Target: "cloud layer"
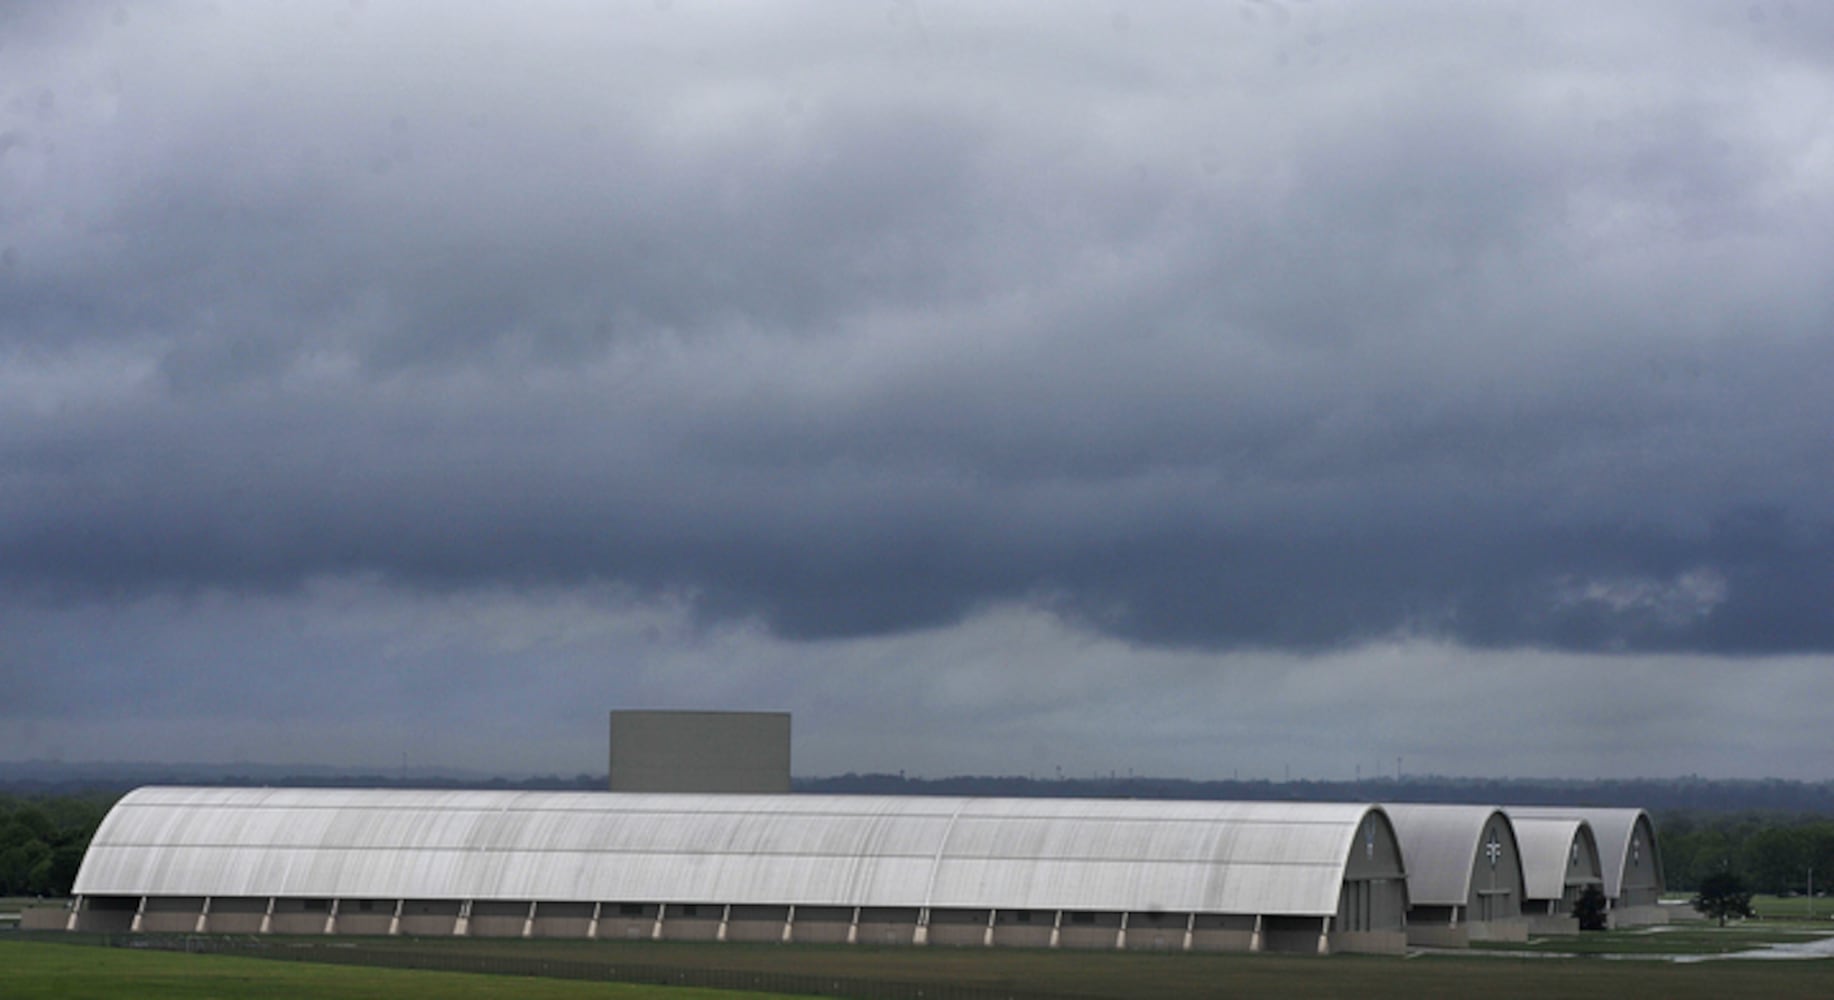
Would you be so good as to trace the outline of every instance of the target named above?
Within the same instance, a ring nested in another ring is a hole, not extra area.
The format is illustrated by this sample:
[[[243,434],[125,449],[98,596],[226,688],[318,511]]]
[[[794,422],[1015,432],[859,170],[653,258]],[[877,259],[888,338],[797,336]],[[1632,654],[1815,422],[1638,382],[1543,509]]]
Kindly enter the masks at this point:
[[[935,635],[1021,610],[1135,651],[1303,655],[1409,641],[1472,649],[1727,657],[1834,652],[1834,120],[1834,13],[1806,3],[1525,9],[1429,2],[1355,6],[1257,1],[1235,5],[547,5],[63,6],[0,16],[0,588],[46,630],[78,613],[120,622],[159,602],[295,595],[362,580],[410,607],[427,595],[592,591],[793,643]],[[7,681],[44,670],[14,650]]]

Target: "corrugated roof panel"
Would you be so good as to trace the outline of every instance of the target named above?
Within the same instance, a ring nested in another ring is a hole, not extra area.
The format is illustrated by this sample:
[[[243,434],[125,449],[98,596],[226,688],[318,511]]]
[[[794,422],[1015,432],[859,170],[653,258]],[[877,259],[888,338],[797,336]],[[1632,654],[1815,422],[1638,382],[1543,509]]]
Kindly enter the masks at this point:
[[[1467,905],[1470,898],[1470,881],[1480,841],[1493,819],[1508,827],[1510,819],[1496,807],[1430,804],[1388,804],[1384,806],[1394,827],[1405,862],[1410,903],[1417,905]]]
[[[1564,894],[1576,844],[1585,841],[1596,845],[1589,826],[1584,819],[1565,817],[1538,817],[1521,814],[1512,806],[1506,810],[1515,829],[1523,867],[1525,896],[1530,899],[1560,899]],[[1581,877],[1598,877],[1596,870],[1586,870]]]
[[[1334,913],[1349,847],[1369,807],[1350,805],[1083,800],[282,789],[157,789],[141,789],[123,799],[105,821],[77,880],[81,894],[601,900],[888,906],[914,905],[1315,914]]]

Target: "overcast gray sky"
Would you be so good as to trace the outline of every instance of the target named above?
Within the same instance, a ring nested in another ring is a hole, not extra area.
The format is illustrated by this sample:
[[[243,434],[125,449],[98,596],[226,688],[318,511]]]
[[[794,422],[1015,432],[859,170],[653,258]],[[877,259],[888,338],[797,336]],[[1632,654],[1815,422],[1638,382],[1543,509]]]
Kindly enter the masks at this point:
[[[1488,776],[1831,776],[1834,690],[1834,6],[1803,2],[706,3],[371,3],[72,3],[0,7],[0,759],[272,761],[482,768],[505,773],[602,771],[607,708],[758,708],[795,712],[796,770],[1346,777],[1388,768]]]

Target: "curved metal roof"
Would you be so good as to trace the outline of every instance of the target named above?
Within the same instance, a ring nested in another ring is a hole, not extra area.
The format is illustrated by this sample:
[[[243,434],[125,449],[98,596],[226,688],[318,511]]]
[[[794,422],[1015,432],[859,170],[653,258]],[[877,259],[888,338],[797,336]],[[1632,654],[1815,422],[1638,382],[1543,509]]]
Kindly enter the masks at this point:
[[[862,796],[729,795],[314,789],[143,788],[123,797],[100,826],[76,879],[76,894],[628,901],[1210,912],[1323,915],[1335,913],[1350,851],[1365,819],[1387,822],[1379,808],[1366,805]]]
[[[1500,809],[1484,806],[1405,804],[1384,804],[1384,808],[1394,826],[1404,858],[1410,905],[1465,905],[1471,897],[1471,878],[1484,835],[1493,820],[1499,820],[1506,836],[1514,838],[1513,823]]]
[[[1609,898],[1615,900],[1621,897],[1626,868],[1632,851],[1646,850],[1654,863],[1658,890],[1666,885],[1660,862],[1660,855],[1653,824],[1645,810],[1636,808],[1512,807],[1508,811],[1513,815],[1528,817],[1571,817],[1585,820],[1593,831],[1599,851],[1603,887]]]
[[[1524,878],[1524,895],[1530,899],[1560,899],[1570,881],[1599,881],[1600,877],[1597,865],[1597,844],[1590,827],[1584,819],[1570,816],[1539,817],[1520,814],[1513,806],[1505,809],[1514,827],[1521,854]],[[1582,854],[1590,853],[1589,864],[1578,879],[1568,879],[1575,848],[1583,848]]]

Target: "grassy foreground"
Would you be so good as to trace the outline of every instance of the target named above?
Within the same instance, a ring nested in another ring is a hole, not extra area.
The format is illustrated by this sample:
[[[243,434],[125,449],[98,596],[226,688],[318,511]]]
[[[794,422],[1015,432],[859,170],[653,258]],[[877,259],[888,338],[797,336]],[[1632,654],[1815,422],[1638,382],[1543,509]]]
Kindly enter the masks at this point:
[[[1834,919],[1834,899],[1822,898],[1811,899],[1800,895],[1787,898],[1770,895],[1753,895],[1751,902],[1754,910],[1761,919],[1808,920],[1812,918],[1815,922],[1824,924]]]
[[[157,998],[200,998],[285,997],[300,1000],[381,1000],[515,998],[542,1000],[767,1000],[767,994],[370,968],[0,940],[0,996],[7,1000]]]
[[[1678,966],[1664,961],[1520,956],[1435,955],[1411,959],[1348,955],[1325,958],[1278,955],[1074,952],[1009,949],[938,948],[934,949],[650,942],[599,942],[421,939],[371,942],[425,954],[441,951],[795,973],[862,979],[985,986],[1110,998],[1182,1000],[1193,997],[1285,996],[1417,999],[1423,996],[1476,996],[1509,998],[1661,996],[1678,1000],[1755,996],[1828,998],[1834,977],[1834,961],[1724,961]]]
[[[1269,955],[1212,955],[959,949],[932,949],[711,944],[397,940],[391,944],[410,951],[533,956],[809,973],[874,979],[991,986],[1112,998],[1162,998],[1268,996],[1392,998],[1483,996],[1488,1000],[1512,998],[1660,996],[1680,1000],[1752,996],[1826,998],[1834,981],[1834,961],[1723,961],[1680,965],[1658,960],[1442,955],[1409,959],[1347,955],[1322,958]],[[227,997],[278,996],[316,998],[512,997],[550,998],[763,998],[760,994],[324,965],[0,940],[0,997]]]
[[[1485,943],[1473,947],[1483,950],[1564,955],[1711,956],[1759,950],[1773,944],[1802,943],[1826,936],[1834,930],[1824,928],[1817,931],[1798,924],[1777,924],[1738,922],[1721,929],[1705,924],[1680,924],[1608,932],[1561,936],[1534,937],[1527,943]]]

